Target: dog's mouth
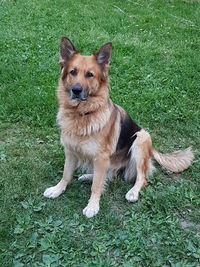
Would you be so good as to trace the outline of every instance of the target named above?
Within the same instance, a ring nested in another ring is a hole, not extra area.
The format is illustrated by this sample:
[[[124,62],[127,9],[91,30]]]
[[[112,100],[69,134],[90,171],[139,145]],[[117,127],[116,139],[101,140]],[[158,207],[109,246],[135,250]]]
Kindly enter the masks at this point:
[[[86,101],[88,97],[88,93],[87,93],[86,89],[79,84],[78,84],[71,86],[69,91],[70,93],[70,95],[71,99],[75,99],[83,101]]]
[[[71,99],[78,99],[82,101],[86,101],[88,97],[85,95],[78,95],[78,96],[74,94],[72,94],[71,97]]]

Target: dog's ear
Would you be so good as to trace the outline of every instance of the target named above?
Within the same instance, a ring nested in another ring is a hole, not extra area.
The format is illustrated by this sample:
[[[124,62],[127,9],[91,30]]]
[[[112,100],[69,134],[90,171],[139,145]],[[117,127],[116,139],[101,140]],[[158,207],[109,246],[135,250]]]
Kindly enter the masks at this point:
[[[61,68],[63,68],[68,60],[70,60],[75,53],[79,53],[78,52],[70,40],[66,37],[62,37],[61,39],[60,50],[60,61],[59,61]]]
[[[99,65],[103,68],[108,65],[109,65],[111,56],[112,48],[112,43],[110,42],[105,44],[99,49],[99,50],[94,53],[94,57],[95,56],[97,61]]]

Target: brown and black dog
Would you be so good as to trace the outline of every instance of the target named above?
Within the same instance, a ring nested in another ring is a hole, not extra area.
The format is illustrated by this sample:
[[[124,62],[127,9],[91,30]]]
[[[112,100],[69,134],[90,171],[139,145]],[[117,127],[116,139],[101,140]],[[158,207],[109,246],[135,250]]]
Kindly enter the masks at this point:
[[[59,110],[57,117],[61,130],[61,141],[64,146],[66,156],[63,176],[60,182],[56,186],[48,188],[44,191],[44,196],[50,198],[56,198],[64,191],[72,178],[74,170],[80,167],[91,168],[92,174],[83,175],[78,179],[83,180],[92,180],[91,196],[87,205],[83,210],[83,214],[89,218],[95,216],[99,210],[99,203],[106,178],[110,178],[117,175],[118,171],[123,171],[124,179],[135,184],[128,192],[125,197],[130,203],[138,200],[139,192],[143,186],[147,185],[147,178],[151,172],[152,168],[152,163],[151,159],[155,159],[158,163],[167,169],[174,172],[179,172],[184,170],[189,167],[194,157],[191,148],[169,154],[162,154],[153,148],[150,135],[133,121],[124,109],[113,103],[109,97],[108,70],[111,54],[112,43],[107,43],[90,56],[83,56],[77,51],[71,41],[67,37],[62,37],[61,42],[60,56],[61,74],[57,91]]]

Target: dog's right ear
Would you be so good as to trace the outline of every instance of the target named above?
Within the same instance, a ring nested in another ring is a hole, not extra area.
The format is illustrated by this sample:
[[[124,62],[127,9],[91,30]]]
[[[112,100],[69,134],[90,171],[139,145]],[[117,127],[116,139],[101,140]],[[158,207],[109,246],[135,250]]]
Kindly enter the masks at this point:
[[[112,43],[110,42],[105,44],[99,49],[99,50],[94,53],[95,59],[96,57],[97,62],[103,69],[107,66],[109,65],[111,56],[112,48]]]
[[[60,50],[60,61],[59,61],[61,68],[63,68],[68,60],[70,60],[75,53],[79,53],[78,52],[70,40],[66,37],[62,37],[61,39]]]

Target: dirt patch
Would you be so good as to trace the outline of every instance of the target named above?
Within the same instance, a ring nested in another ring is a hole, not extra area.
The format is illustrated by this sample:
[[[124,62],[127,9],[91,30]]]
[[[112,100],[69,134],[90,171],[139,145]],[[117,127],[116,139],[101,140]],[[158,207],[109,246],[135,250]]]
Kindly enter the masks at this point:
[[[196,224],[192,222],[186,220],[182,220],[181,223],[182,228],[187,229],[190,227],[192,227],[196,229],[198,231],[200,231],[200,224]]]

